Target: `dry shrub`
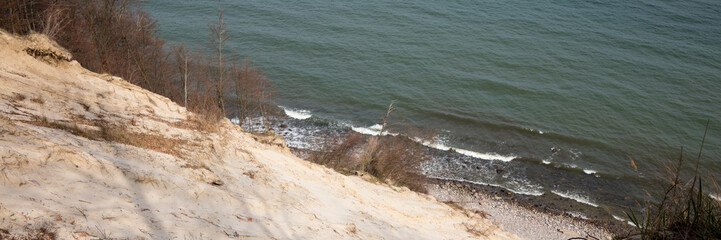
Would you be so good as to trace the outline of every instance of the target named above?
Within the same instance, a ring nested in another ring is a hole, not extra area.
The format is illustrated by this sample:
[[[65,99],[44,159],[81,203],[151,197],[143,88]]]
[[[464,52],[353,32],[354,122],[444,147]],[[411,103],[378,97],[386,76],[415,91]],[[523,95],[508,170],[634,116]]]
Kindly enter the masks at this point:
[[[366,171],[379,178],[390,182],[396,185],[405,186],[414,191],[426,193],[425,184],[425,175],[422,174],[420,167],[423,162],[430,160],[430,157],[425,146],[412,141],[408,138],[403,136],[384,136],[380,141],[377,155],[366,166]]]
[[[263,72],[258,67],[251,64],[248,60],[244,60],[240,65],[235,64],[232,69],[234,74],[232,80],[235,97],[234,105],[235,107],[235,114],[239,119],[244,120],[255,117],[259,117],[263,118],[268,115],[271,108],[271,99],[273,92],[271,85]],[[264,127],[267,131],[269,127],[268,122],[263,119]],[[242,121],[240,125],[247,124],[253,124]]]
[[[53,2],[45,9],[43,13],[44,17],[42,24],[42,33],[52,39],[53,39],[64,30],[69,21],[68,11],[69,13],[70,9],[67,3],[59,2]]]
[[[421,163],[430,160],[430,156],[423,145],[417,143],[404,136],[367,136],[354,132],[350,132],[341,138],[332,139],[323,144],[322,149],[311,154],[310,161],[330,167],[342,173],[347,174],[357,171],[363,171],[389,184],[407,187],[411,190],[423,193],[428,192],[425,188],[425,176],[421,172]]]
[[[360,149],[365,143],[368,138],[361,134],[353,132],[350,132],[344,136],[339,136],[327,139],[326,141],[322,143],[321,150],[313,152],[308,159],[312,162],[320,164],[334,169],[342,173],[347,174],[352,171],[361,170],[358,158],[358,153]]]
[[[636,232],[628,237],[630,238],[653,239],[721,239],[721,202],[708,196],[708,191],[704,189],[704,179],[714,182],[712,176],[702,177],[695,174],[691,177],[685,178],[681,176],[681,169],[684,163],[682,155],[676,165],[667,165],[665,172],[665,186],[662,193],[656,196],[653,201],[647,201],[643,216],[638,216],[630,210],[627,214],[636,228]],[[720,191],[717,185],[716,192]]]
[[[218,132],[220,125],[220,119],[219,111],[215,112],[207,113],[207,110],[208,109],[198,108],[198,112],[206,112],[205,114],[198,114],[190,115],[184,124],[185,124],[187,128],[203,132],[210,133]]]

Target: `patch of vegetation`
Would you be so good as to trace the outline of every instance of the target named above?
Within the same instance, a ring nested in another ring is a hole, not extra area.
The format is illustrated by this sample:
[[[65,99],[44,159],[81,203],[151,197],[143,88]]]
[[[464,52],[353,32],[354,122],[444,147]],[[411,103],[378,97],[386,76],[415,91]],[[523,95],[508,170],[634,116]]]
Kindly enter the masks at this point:
[[[224,48],[224,44],[229,38],[223,18],[223,11],[219,2],[217,22],[209,24],[209,47],[214,51],[210,54],[202,49],[190,50],[181,45],[168,46],[159,38],[154,20],[133,0],[2,0],[0,4],[0,27],[16,34],[43,33],[67,49],[78,62],[91,71],[119,76],[129,82],[164,96],[193,112],[204,120],[193,122],[202,130],[212,130],[218,120],[230,115],[239,116],[241,120],[256,117],[264,118],[271,110],[272,86],[262,71],[247,60],[240,60],[229,48]],[[53,58],[62,58],[51,53],[33,49],[27,49],[28,54],[35,56],[49,56]]]
[[[334,169],[343,174],[368,173],[379,180],[393,185],[404,186],[416,192],[427,193],[425,186],[426,178],[421,172],[420,168],[422,163],[431,159],[426,147],[404,136],[398,135],[368,136],[353,132],[349,132],[345,136],[331,139],[324,143],[321,150],[311,153],[308,160]],[[382,132],[387,131],[385,126],[393,108],[391,103],[383,120]],[[425,139],[433,138],[425,134],[415,134]],[[406,131],[410,132],[420,132],[418,131]]]
[[[19,102],[24,101],[27,97],[25,95],[18,93],[14,93],[10,100],[14,102]]]
[[[8,230],[0,229],[0,239],[9,240],[54,240],[56,234],[45,228],[26,228],[23,232],[17,233],[13,233],[11,234]]]
[[[682,176],[682,169],[686,163],[682,148],[677,163],[668,165],[665,169],[665,175],[663,179],[666,183],[662,193],[653,201],[647,201],[643,216],[637,216],[632,210],[626,213],[636,227],[636,232],[622,239],[721,239],[721,201],[711,198],[704,186],[710,185],[715,187],[718,193],[720,188],[711,175],[704,176],[698,172],[706,133],[704,134],[693,174],[689,177]],[[703,184],[708,181],[713,184]],[[631,159],[632,164],[636,170],[635,165]]]
[[[58,129],[66,131],[74,135],[82,137],[93,140],[98,140],[102,138],[99,132],[95,131],[82,129],[78,124],[74,123],[70,123],[51,121],[45,117],[40,117],[42,118],[37,118],[33,121],[29,122],[32,124],[45,127],[50,128]]]
[[[28,123],[40,126],[57,129],[66,131],[74,135],[93,140],[114,142],[138,147],[181,157],[178,147],[187,143],[186,141],[175,139],[166,138],[161,136],[150,134],[134,132],[124,128],[116,126],[100,120],[92,121],[93,125],[82,127],[76,123],[70,123],[54,121],[50,121],[46,117],[42,117]]]
[[[114,142],[134,146],[141,148],[148,149],[173,155],[178,157],[182,156],[177,147],[184,145],[186,141],[175,139],[166,138],[162,136],[150,134],[133,132],[123,128],[111,125],[104,124],[99,126],[100,128],[100,138],[106,141]]]
[[[41,105],[45,103],[44,99],[42,97],[38,96],[39,97],[34,97],[30,99],[30,101]]]

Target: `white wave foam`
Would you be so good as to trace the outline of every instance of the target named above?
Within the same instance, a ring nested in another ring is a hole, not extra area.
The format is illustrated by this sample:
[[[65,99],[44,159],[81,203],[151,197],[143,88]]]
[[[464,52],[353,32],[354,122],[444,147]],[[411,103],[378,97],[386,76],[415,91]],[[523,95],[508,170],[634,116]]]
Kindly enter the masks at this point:
[[[536,196],[540,196],[544,194],[545,193],[541,190],[544,189],[540,186],[527,186],[528,189],[512,189],[508,187],[497,184],[487,183],[483,182],[471,181],[467,180],[450,178],[440,177],[429,176],[427,177],[442,180],[456,181],[469,183],[473,184],[490,186],[502,188],[514,193],[517,194]]]
[[[312,115],[310,111],[306,110],[298,110],[285,107],[281,106],[278,107],[280,107],[284,110],[285,114],[290,117],[293,118],[301,120],[307,119],[311,117],[312,117]]]
[[[583,169],[584,173],[591,175],[598,173],[596,172],[598,171],[587,169]]]
[[[535,132],[539,134],[544,134],[544,132],[540,130],[538,130],[531,128],[522,128],[524,129],[531,132]]]
[[[513,156],[514,155],[506,156],[494,153],[481,153],[463,149],[457,148],[453,148],[451,149],[461,154],[472,157],[481,159],[496,160],[507,162],[511,161],[517,157]]]
[[[422,139],[423,138],[414,137],[413,140],[427,147],[428,147],[445,151],[447,151],[451,149],[451,147],[449,147],[442,143],[442,141],[435,139],[433,141]]]
[[[550,191],[559,196],[577,201],[578,202],[586,204],[594,207],[598,207],[599,205],[592,202],[585,196],[579,194],[567,192],[562,192],[554,190]]]
[[[542,160],[542,163],[547,165],[551,164],[551,162],[546,160]]]
[[[481,153],[477,152],[449,146],[445,145],[442,141],[436,140],[432,141],[426,140],[419,138],[413,138],[413,140],[425,146],[432,148],[438,149],[443,151],[447,151],[452,150],[460,154],[480,159],[491,160],[498,160],[502,161],[507,162],[511,161],[517,157],[512,155],[506,156],[495,153]]]
[[[417,137],[410,138],[423,145],[431,148],[438,149],[443,151],[447,151],[452,150],[460,154],[468,156],[475,158],[489,160],[498,160],[506,162],[511,161],[517,157],[513,155],[506,156],[491,152],[487,153],[482,153],[459,148],[447,146],[444,141],[439,139],[435,139],[431,141],[422,139]],[[351,129],[356,132],[363,134],[376,136],[380,135],[380,132],[382,127],[380,124],[376,124],[369,127],[359,127],[351,126]],[[382,135],[388,135],[396,136],[399,134],[386,131]]]
[[[382,125],[378,124],[376,124],[369,127],[359,127],[351,126],[351,129],[356,132],[363,134],[376,136],[380,135],[382,127]],[[392,133],[384,130],[383,135],[388,135],[395,136],[399,135],[396,133]]]
[[[368,135],[374,135],[376,136],[380,134],[380,129],[381,131],[382,126],[378,124],[376,124],[372,126],[367,128],[365,127],[358,127],[352,126],[351,129],[356,132]]]
[[[621,217],[614,215],[612,215],[613,218],[619,221],[624,222],[625,222],[630,225],[634,227],[637,227],[636,224],[635,224],[631,221],[625,219]]]
[[[718,201],[721,201],[721,194],[717,194],[709,193],[709,197]]]

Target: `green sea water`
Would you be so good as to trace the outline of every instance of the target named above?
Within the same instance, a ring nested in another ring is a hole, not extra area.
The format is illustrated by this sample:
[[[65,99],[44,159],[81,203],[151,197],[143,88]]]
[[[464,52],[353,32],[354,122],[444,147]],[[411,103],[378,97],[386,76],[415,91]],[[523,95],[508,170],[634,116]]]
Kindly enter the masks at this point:
[[[626,195],[643,196],[638,187],[630,187],[638,178],[627,158],[632,157],[642,172],[642,178],[648,178],[669,160],[677,158],[682,145],[686,155],[695,159],[708,119],[710,124],[701,162],[703,172],[721,177],[721,2],[713,0],[666,1],[662,0],[618,1],[308,1],[291,2],[266,0],[261,1],[222,1],[221,6],[231,39],[226,46],[232,54],[255,61],[276,86],[278,104],[292,109],[309,111],[314,117],[334,120],[367,129],[380,120],[388,103],[395,99],[397,108],[391,119],[398,125],[410,125],[438,131],[441,144],[477,153],[516,157],[508,167],[528,176],[545,168],[569,171],[588,182],[584,186],[544,179],[545,173],[519,181],[542,191],[580,192],[591,202],[611,202]],[[154,0],[142,2],[143,8],[157,20],[161,37],[172,43],[182,43],[203,48],[208,45],[208,24],[217,21],[218,1]],[[468,173],[454,176],[472,180],[476,175]],[[607,187],[597,189],[590,187],[600,181]],[[618,197],[605,200],[608,194]]]

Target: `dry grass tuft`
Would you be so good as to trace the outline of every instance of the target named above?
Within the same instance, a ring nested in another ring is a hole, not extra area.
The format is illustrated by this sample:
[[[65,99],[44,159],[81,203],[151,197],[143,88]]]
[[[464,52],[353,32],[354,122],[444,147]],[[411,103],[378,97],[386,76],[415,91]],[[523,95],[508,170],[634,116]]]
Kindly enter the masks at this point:
[[[93,140],[114,142],[134,146],[159,152],[165,153],[179,157],[182,157],[178,147],[188,143],[182,140],[166,138],[161,136],[150,134],[134,132],[122,127],[116,126],[100,120],[92,121],[93,125],[88,127],[81,127],[75,123],[70,123],[50,121],[45,117],[27,122],[35,125],[67,131],[72,134],[78,136]],[[95,130],[96,127],[100,130]]]
[[[29,122],[30,123],[36,125],[45,127],[50,128],[58,129],[66,131],[74,135],[94,140],[97,140],[101,138],[99,132],[90,130],[85,130],[75,123],[70,123],[51,121],[45,117],[41,117]]]
[[[17,233],[11,234],[8,230],[0,229],[0,239],[9,240],[54,240],[56,234],[45,228],[37,228],[35,229],[27,228],[21,233]]]
[[[32,98],[31,97],[30,101],[41,105],[45,103],[45,100],[40,96]]]
[[[487,236],[487,230],[483,229],[485,230],[476,229],[479,227],[467,223],[463,225],[466,227],[466,232],[467,232],[477,237]]]
[[[202,132],[213,133],[217,132],[220,127],[220,123],[221,117],[217,114],[208,114],[204,115],[198,114],[188,114],[187,120],[180,123],[170,124],[181,128],[192,129],[197,130]]]
[[[159,152],[161,152],[180,157],[182,156],[177,147],[185,144],[187,141],[167,138],[157,135],[133,132],[126,129],[115,126],[104,124],[98,126],[101,128],[100,137],[104,140],[124,144],[130,145]]]
[[[249,171],[243,172],[243,175],[247,176],[251,179],[255,179],[256,173],[258,171],[254,171],[253,170]]]
[[[24,101],[27,97],[23,94],[18,93],[14,93],[10,100],[14,102],[19,102]]]
[[[447,201],[443,202],[443,203],[452,208],[456,210],[464,211],[465,209],[465,208],[456,203],[452,201]]]
[[[643,216],[637,216],[632,210],[626,213],[636,227],[636,232],[626,237],[628,239],[721,239],[721,202],[711,198],[704,188],[704,182],[708,180],[718,193],[720,189],[711,176],[705,177],[698,172],[698,168],[705,139],[705,133],[693,173],[690,177],[683,177],[681,171],[686,161],[684,157],[682,148],[677,163],[667,165],[663,179],[666,183],[662,193],[657,196],[654,201],[647,201]],[[635,170],[636,165],[631,162]]]
[[[183,168],[187,168],[195,170],[202,169],[210,170],[210,169],[206,164],[202,163],[195,163],[193,164],[187,163],[181,166]]]

